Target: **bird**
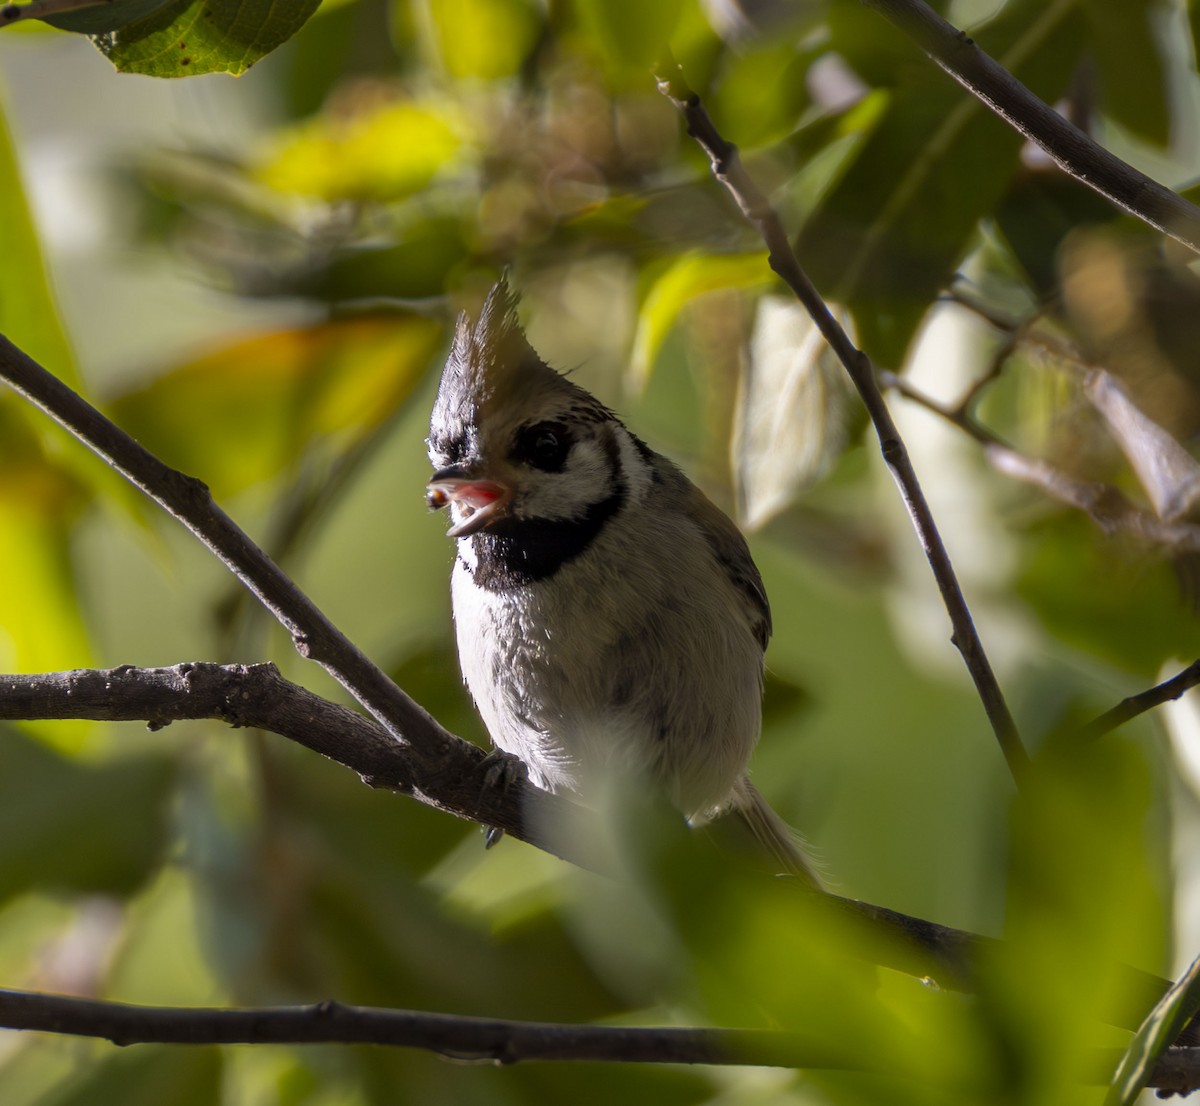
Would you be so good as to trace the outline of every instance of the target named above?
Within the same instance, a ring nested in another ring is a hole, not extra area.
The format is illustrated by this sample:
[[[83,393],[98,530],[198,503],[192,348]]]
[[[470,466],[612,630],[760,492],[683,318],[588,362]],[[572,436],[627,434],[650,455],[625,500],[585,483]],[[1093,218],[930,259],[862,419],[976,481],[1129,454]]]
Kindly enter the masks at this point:
[[[459,661],[465,683],[496,749],[520,760],[530,782],[547,791],[572,795],[586,805],[612,779],[649,786],[696,826],[730,813],[743,823],[777,866],[816,889],[821,883],[798,837],[749,780],[746,766],[760,735],[764,656],[773,623],[763,581],[738,527],[671,461],[653,450],[595,396],[551,367],[532,348],[518,320],[518,299],[505,277],[492,287],[476,320],[460,314],[431,414],[427,450],[434,472],[425,489],[430,508],[448,508],[457,551],[451,573],[451,595]]]

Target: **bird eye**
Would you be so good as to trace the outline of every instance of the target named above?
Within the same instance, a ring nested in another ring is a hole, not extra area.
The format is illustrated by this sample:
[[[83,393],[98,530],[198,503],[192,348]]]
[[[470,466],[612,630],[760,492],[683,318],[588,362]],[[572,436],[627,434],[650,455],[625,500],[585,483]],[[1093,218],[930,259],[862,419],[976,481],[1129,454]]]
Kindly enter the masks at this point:
[[[513,452],[514,460],[521,461],[547,472],[557,472],[562,470],[573,441],[565,426],[559,423],[543,422],[526,427],[518,432]]]

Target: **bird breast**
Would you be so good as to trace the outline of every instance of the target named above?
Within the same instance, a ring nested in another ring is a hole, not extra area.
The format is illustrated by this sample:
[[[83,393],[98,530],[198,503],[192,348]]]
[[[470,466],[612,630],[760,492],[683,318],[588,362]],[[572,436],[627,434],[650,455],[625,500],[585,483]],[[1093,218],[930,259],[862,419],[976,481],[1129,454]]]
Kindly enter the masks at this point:
[[[688,816],[706,816],[727,803],[759,734],[763,653],[745,614],[744,604],[697,528],[677,518],[669,527],[636,503],[607,525],[589,548],[549,578],[499,592],[475,584],[469,538],[462,540],[451,582],[455,621],[463,676],[496,746],[523,759],[534,783],[551,791],[576,791],[586,798],[596,782],[616,776],[652,780]]]

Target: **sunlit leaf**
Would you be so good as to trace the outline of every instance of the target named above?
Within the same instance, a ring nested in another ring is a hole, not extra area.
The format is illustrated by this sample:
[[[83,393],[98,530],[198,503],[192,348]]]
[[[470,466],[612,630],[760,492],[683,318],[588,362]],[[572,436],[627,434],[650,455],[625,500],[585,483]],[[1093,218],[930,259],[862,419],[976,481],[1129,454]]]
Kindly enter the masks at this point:
[[[663,343],[683,307],[694,298],[704,293],[727,288],[748,289],[774,280],[765,251],[746,254],[688,254],[672,262],[656,278],[646,294],[641,306],[630,367],[630,384],[638,391],[644,388]]]
[[[275,189],[332,200],[345,199],[393,200],[425,187],[454,157],[462,145],[461,128],[454,115],[442,107],[406,102],[389,102],[381,106],[370,106],[344,117],[323,114],[285,138],[277,151],[258,169],[258,179]]]
[[[1105,1101],[1105,1106],[1131,1106],[1144,1088],[1155,1063],[1200,1009],[1200,959],[1196,959],[1147,1016],[1122,1058]]]
[[[131,756],[96,766],[76,763],[9,729],[0,736],[0,900],[34,889],[128,895],[137,889],[160,863],[168,840],[168,815],[174,788],[174,763],[164,756]]]
[[[441,339],[441,326],[425,317],[395,316],[344,319],[305,329],[282,331],[243,340],[170,371],[143,389],[118,398],[111,406],[116,421],[174,467],[200,475],[220,494],[232,493],[278,473],[316,438],[342,434],[355,436],[387,419],[410,395]]]
[[[796,300],[765,296],[758,304],[758,313],[751,341],[749,361],[738,403],[732,449],[738,483],[740,519],[749,530],[757,529],[792,503],[799,492],[820,477],[845,443],[846,384],[844,370],[805,309]],[[843,326],[851,325],[847,313],[831,306]]]
[[[30,356],[69,384],[76,385],[78,380],[73,357],[49,286],[37,236],[31,217],[15,153],[2,115],[0,115],[0,193],[4,198],[4,214],[0,221],[0,257],[9,276],[0,286],[0,332]],[[13,397],[5,396],[3,401],[11,402]]]
[[[77,581],[71,557],[71,528],[88,494],[73,476],[47,457],[36,436],[33,421],[44,417],[35,411],[27,418],[25,410],[10,402],[0,405],[0,563],[5,566],[4,602],[0,604],[0,671],[27,672],[86,665],[92,656],[77,594]],[[43,723],[46,733],[62,731],[61,725]]]
[[[219,72],[238,75],[293,36],[316,10],[321,0],[300,0],[282,5],[270,0],[175,0],[148,15],[110,31],[93,36],[96,45],[119,71],[159,77],[180,77]]]
[[[534,42],[539,29],[540,18],[537,7],[528,0],[430,0],[428,5],[433,41],[437,54],[448,73],[455,78],[467,77],[491,79],[509,76],[517,72]]]

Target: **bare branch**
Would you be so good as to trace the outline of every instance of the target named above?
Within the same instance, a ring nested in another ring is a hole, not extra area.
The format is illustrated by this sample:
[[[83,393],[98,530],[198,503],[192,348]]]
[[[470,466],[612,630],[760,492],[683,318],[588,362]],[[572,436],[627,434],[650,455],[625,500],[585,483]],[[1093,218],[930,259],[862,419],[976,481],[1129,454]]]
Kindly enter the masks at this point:
[[[577,824],[584,815],[576,805],[517,780],[504,789],[489,786],[486,753],[468,742],[458,741],[445,771],[428,775],[410,743],[397,743],[381,725],[283,678],[273,664],[229,665],[190,662],[162,668],[120,667],[108,670],[84,670],[28,675],[0,675],[0,720],[85,719],[112,721],[144,721],[154,730],[183,719],[217,719],[235,727],[254,727],[286,737],[353,770],[370,786],[401,792],[425,804],[485,826],[496,827],[586,868],[601,866],[581,841],[562,842],[550,827]]]
[[[882,384],[962,430],[983,446],[986,459],[997,471],[1036,487],[1053,499],[1084,512],[1107,534],[1126,533],[1146,543],[1163,546],[1172,553],[1200,553],[1200,526],[1187,522],[1165,521],[1137,507],[1118,489],[1102,483],[1078,479],[1042,460],[1025,455],[1007,445],[963,410],[945,406],[893,372],[880,372],[879,379]]]
[[[505,1064],[531,1060],[573,1060],[835,1068],[862,1067],[868,1061],[859,1047],[842,1049],[792,1033],[756,1030],[570,1025],[469,1017],[393,1009],[350,1006],[330,1001],[307,1006],[235,1009],[151,1007],[0,989],[0,1024],[11,1029],[30,1029],[106,1039],[120,1045],[139,1043],[210,1044],[368,1043],[426,1049],[454,1059],[487,1060]]]
[[[51,416],[184,525],[237,576],[289,632],[298,651],[326,668],[408,753],[402,766],[409,774],[393,786],[442,806],[436,796],[461,795],[464,785],[484,791],[485,784],[479,768],[483,752],[449,732],[399,688],[353,644],[213,500],[206,485],[167,466],[5,338],[0,335],[0,377]],[[491,824],[551,852],[560,853],[569,846],[553,832],[575,805],[517,779],[489,808],[497,815]],[[457,802],[444,808],[459,813],[465,808]],[[486,806],[477,793],[473,807]]]
[[[845,1047],[792,1032],[756,1029],[598,1026],[479,1018],[388,1008],[352,1006],[330,1001],[304,1006],[235,1009],[144,1006],[13,990],[0,990],[0,1026],[15,1030],[30,1030],[108,1040],[122,1046],[145,1043],[201,1045],[230,1044],[371,1044],[422,1049],[456,1060],[488,1061],[503,1064],[532,1061],[571,1061],[773,1066],[800,1069],[880,1071],[887,1052],[859,1039]],[[1162,1055],[1146,1084],[1184,1094],[1200,1087],[1200,1048],[1173,1048]],[[1116,1049],[1096,1050],[1091,1067],[1091,1083],[1106,1084],[1121,1054]]]
[[[1092,740],[1110,732],[1136,717],[1170,701],[1177,700],[1188,691],[1200,684],[1200,658],[1174,677],[1138,694],[1128,697],[1081,729],[1076,736],[1082,740]]]
[[[921,0],[862,0],[910,38],[950,76],[1024,136],[1041,147],[1062,169],[1124,210],[1200,253],[1200,209],[1112,154],[1029,91],[1013,75],[980,49],[967,35],[946,21]]]
[[[768,249],[770,266],[794,291],[845,368],[858,391],[879,437],[881,452],[897,484],[935,578],[952,625],[952,640],[962,655],[1014,779],[1020,784],[1030,764],[1018,730],[977,632],[951,562],[900,435],[876,381],[874,368],[864,353],[856,348],[829,310],[798,261],[779,218],[740,160],[735,146],[720,135],[696,93],[689,88],[677,63],[668,58],[655,70],[659,89],[677,108],[686,122],[688,132],[708,155],[714,177],[726,187],[749,222],[757,229]]]

